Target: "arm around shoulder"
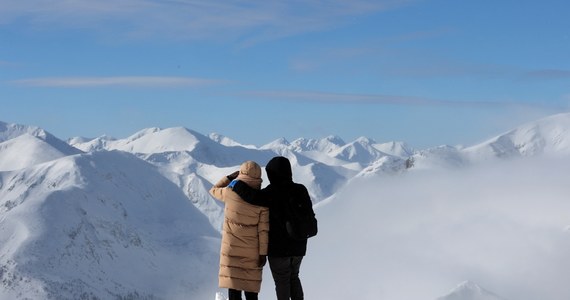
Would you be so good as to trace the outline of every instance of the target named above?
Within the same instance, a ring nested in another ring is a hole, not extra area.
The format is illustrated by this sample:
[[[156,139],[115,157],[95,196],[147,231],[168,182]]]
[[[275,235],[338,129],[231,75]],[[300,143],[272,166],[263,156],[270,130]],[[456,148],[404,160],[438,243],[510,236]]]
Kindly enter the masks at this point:
[[[251,187],[242,181],[236,181],[232,188],[233,191],[240,196],[240,198],[250,204],[259,206],[268,207],[270,203],[264,195],[264,190],[258,190]]]

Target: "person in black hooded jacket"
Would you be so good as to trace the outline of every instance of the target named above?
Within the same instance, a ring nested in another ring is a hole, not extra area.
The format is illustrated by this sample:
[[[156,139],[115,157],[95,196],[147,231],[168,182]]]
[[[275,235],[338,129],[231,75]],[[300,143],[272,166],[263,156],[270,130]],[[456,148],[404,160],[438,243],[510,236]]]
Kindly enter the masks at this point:
[[[283,215],[287,208],[289,199],[302,202],[304,206],[313,207],[307,190],[304,185],[293,182],[291,164],[287,158],[279,156],[271,159],[265,167],[270,184],[265,188],[261,190],[252,189],[245,183],[238,181],[234,182],[232,189],[244,200],[252,204],[269,207],[269,233],[268,260],[275,283],[275,288],[278,300],[302,300],[304,296],[301,282],[299,278],[299,271],[302,260],[306,253],[307,245],[307,240],[294,240],[288,236]]]

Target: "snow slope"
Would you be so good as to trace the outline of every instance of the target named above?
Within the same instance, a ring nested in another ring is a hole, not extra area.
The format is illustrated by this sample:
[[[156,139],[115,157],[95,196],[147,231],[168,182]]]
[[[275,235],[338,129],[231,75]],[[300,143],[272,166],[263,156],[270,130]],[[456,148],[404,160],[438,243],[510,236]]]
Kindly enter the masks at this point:
[[[206,298],[202,292],[215,291],[219,236],[206,219],[187,199],[180,189],[162,176],[153,166],[127,153],[112,151],[69,156],[17,171],[0,173],[0,255],[1,299],[185,299],[188,294]]]
[[[481,160],[498,157],[527,156],[532,156],[542,154],[570,154],[570,113],[564,113],[551,116],[532,122],[527,123],[478,145],[467,148],[463,151],[472,159],[477,160]]]

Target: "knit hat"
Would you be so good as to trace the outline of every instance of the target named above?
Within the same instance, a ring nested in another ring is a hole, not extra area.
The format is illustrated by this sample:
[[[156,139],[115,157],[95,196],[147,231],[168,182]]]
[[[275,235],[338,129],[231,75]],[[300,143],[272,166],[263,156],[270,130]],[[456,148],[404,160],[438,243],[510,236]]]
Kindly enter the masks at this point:
[[[261,178],[261,168],[256,162],[252,161],[247,161],[243,163],[242,163],[240,167],[240,174],[246,175],[252,178],[257,178],[255,179]]]

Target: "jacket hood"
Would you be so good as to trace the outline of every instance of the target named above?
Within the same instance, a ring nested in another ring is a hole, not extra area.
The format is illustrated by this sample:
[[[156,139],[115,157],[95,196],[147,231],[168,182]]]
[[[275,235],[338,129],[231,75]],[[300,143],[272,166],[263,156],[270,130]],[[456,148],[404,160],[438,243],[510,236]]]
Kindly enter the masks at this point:
[[[261,177],[261,168],[256,162],[252,161],[247,161],[243,163],[242,163],[240,167],[239,173],[243,175],[246,175],[252,178],[256,179],[260,179]]]
[[[273,183],[292,182],[292,171],[290,162],[287,158],[280,156],[271,159],[266,166],[266,170],[269,181]]]

